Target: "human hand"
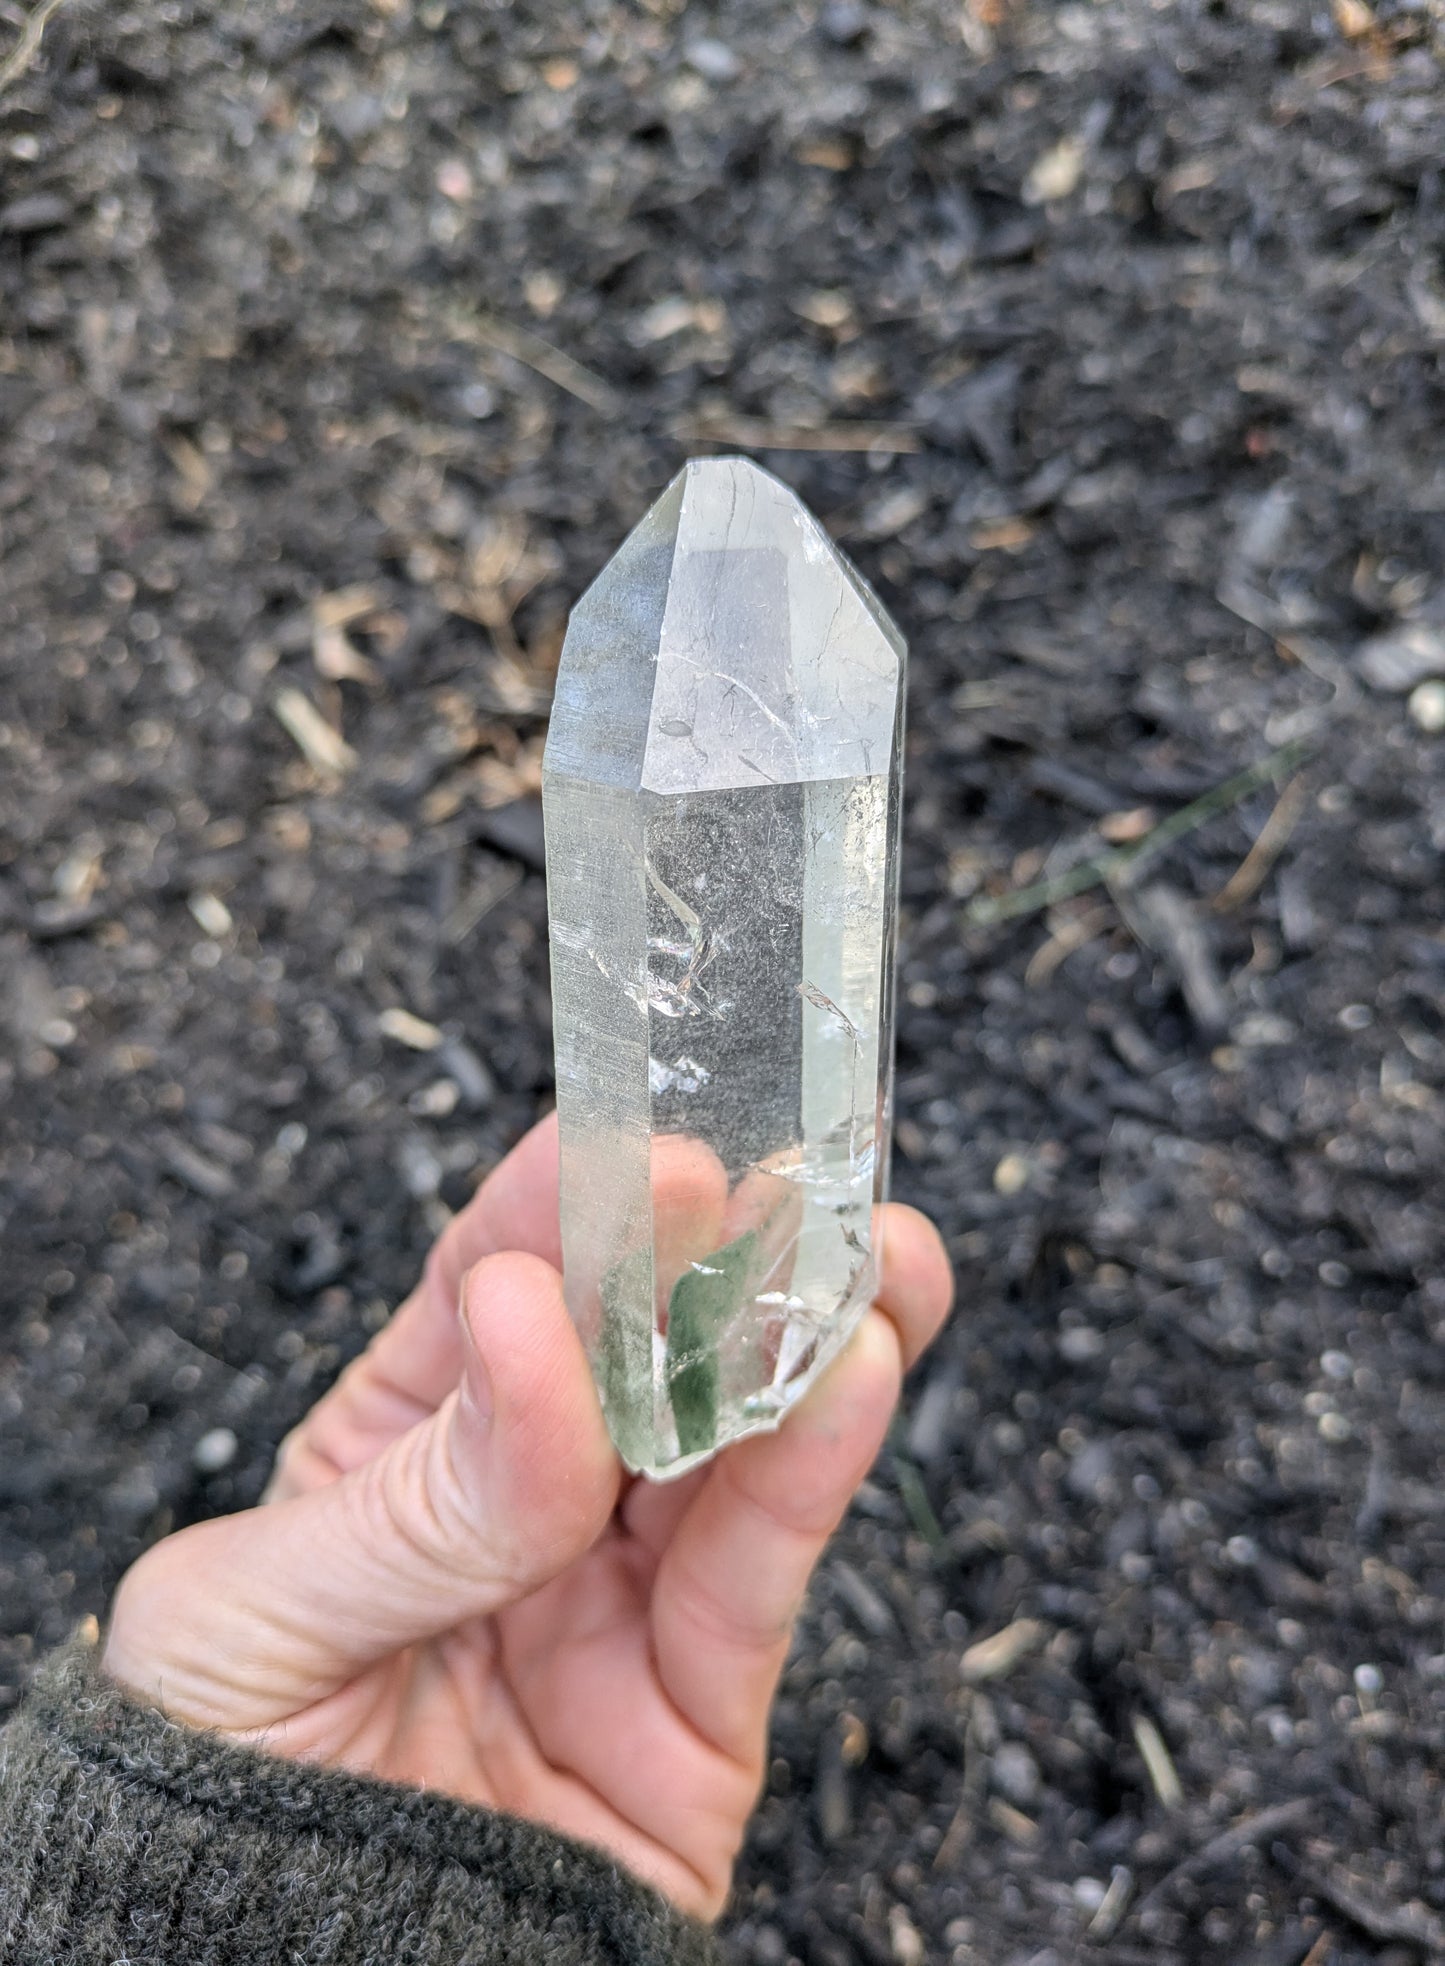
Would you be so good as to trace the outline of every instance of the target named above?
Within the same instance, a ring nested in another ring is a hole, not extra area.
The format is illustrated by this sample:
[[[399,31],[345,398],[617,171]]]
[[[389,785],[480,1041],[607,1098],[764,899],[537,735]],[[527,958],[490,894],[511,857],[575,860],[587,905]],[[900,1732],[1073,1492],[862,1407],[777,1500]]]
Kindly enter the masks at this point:
[[[935,1229],[911,1208],[888,1208],[879,1297],[845,1352],[776,1434],[751,1437],[669,1486],[623,1476],[561,1291],[556,1122],[545,1121],[524,1138],[438,1240],[413,1295],[284,1443],[262,1507],[187,1528],[150,1549],[121,1580],[103,1662],[111,1675],[176,1718],[280,1754],[437,1790],[542,1823],[604,1849],[688,1911],[708,1918],[720,1911],[764,1767],[768,1710],[811,1570],[883,1440],[904,1370],[937,1332],[952,1298],[948,1263]]]

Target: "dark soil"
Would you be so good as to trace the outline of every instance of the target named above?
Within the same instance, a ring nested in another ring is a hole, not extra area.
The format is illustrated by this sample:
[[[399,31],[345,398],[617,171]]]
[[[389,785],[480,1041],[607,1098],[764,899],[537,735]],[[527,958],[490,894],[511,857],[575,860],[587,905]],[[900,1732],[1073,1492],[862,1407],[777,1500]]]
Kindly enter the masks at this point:
[[[777,1717],[775,1760],[730,1920],[738,1960],[1007,1966],[1217,1960],[1271,1966],[1445,1957],[1445,1275],[1444,740],[1407,686],[1445,668],[1445,199],[1441,15],[1418,0],[1034,0],[517,4],[71,5],[0,102],[0,1200],[7,1268],[0,1338],[0,1678],[5,1690],[167,1528],[255,1500],[277,1441],[407,1287],[433,1229],[547,1102],[551,1068],[535,785],[549,679],[567,606],[690,449],[746,448],[798,487],[883,592],[914,645],[897,1192],[936,1213],[957,1261],[961,1308],[818,1584]],[[1097,858],[1297,739],[1302,748],[1125,879],[989,926],[976,903]],[[275,712],[291,690],[352,750],[317,770]],[[973,1646],[1023,1619],[1012,1662],[984,1681]],[[445,1034],[419,1053],[378,1022],[399,1006]]]

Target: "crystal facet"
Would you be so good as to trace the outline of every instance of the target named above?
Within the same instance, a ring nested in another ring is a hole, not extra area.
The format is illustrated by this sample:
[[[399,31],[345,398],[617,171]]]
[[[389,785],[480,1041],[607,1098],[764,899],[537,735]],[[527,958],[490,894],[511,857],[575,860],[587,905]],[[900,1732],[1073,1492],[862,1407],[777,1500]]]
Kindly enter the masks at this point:
[[[677,1475],[731,1439],[775,1425],[847,1339],[876,1287],[875,1205],[886,1182],[891,1097],[892,989],[905,645],[877,600],[791,491],[745,459],[693,461],[653,506],[572,612],[543,768],[567,1303],[588,1347],[614,1440],[629,1467],[657,1476]]]

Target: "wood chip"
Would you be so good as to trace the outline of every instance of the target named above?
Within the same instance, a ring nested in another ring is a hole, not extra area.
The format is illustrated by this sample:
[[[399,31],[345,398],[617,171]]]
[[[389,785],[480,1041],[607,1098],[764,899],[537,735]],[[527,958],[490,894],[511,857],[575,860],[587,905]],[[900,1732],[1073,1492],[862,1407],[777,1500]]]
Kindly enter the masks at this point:
[[[191,914],[205,933],[216,940],[222,938],[230,933],[234,925],[230,911],[219,897],[213,893],[203,891],[191,894],[188,904]]]
[[[1159,193],[1161,202],[1166,204],[1176,197],[1189,192],[1209,188],[1216,182],[1221,167],[1215,158],[1198,158],[1187,161],[1165,176],[1161,182]]]
[[[377,611],[382,606],[382,596],[374,586],[358,583],[317,596],[311,603],[312,620],[320,627],[345,628]]]
[[[326,680],[334,682],[349,680],[373,687],[381,681],[381,675],[375,664],[358,650],[341,627],[317,622],[313,630],[312,653],[317,670]]]
[[[965,1684],[978,1685],[1005,1677],[1025,1658],[1043,1644],[1049,1635],[1049,1627],[1040,1620],[1023,1618],[967,1648],[960,1659],[960,1674]]]
[[[356,753],[323,717],[312,702],[296,687],[287,687],[278,693],[273,704],[275,714],[313,769],[327,777],[341,777],[354,768],[358,761]]]
[[[1071,136],[1065,138],[1038,158],[1028,173],[1023,189],[1024,203],[1032,205],[1061,200],[1071,195],[1079,183],[1085,158],[1085,147],[1079,139]]]
[[[1184,1791],[1166,1744],[1155,1723],[1148,1715],[1138,1714],[1133,1717],[1131,1729],[1136,1746],[1143,1760],[1152,1786],[1161,1805],[1171,1810],[1181,1807],[1184,1801]]]
[[[834,1558],[829,1569],[830,1579],[838,1593],[853,1611],[865,1632],[876,1638],[888,1637],[897,1631],[897,1623],[892,1611],[880,1594],[856,1568],[840,1558]]]
[[[1039,1835],[1039,1825],[1021,1811],[996,1796],[988,1801],[987,1814],[992,1825],[1010,1840],[1021,1845],[1029,1846],[1037,1842]]]
[[[1429,735],[1436,735],[1445,730],[1445,681],[1431,680],[1419,684],[1411,694],[1407,705],[1410,718],[1421,731]]]
[[[381,680],[379,669],[351,642],[345,631],[351,625],[377,613],[382,606],[382,596],[375,587],[358,583],[316,597],[311,604],[313,660],[319,673],[330,682],[349,680],[373,686]]]
[[[1088,1937],[1096,1943],[1112,1938],[1123,1918],[1134,1883],[1132,1870],[1124,1865],[1116,1865],[1113,1869],[1109,1885],[1087,1929]]]
[[[179,434],[172,434],[163,440],[163,446],[176,471],[179,483],[176,489],[177,502],[188,512],[197,510],[213,486],[215,473],[203,452],[187,438]]]
[[[959,1805],[933,1859],[933,1869],[946,1872],[954,1866],[974,1835],[974,1826],[969,1799],[966,1795]]]
[[[855,318],[852,299],[845,291],[834,289],[824,289],[805,293],[792,302],[793,311],[815,325],[831,330],[836,330],[850,326]]]
[[[1339,31],[1349,39],[1360,39],[1369,35],[1376,26],[1374,14],[1364,0],[1333,0],[1332,12]]]
[[[969,537],[969,546],[978,552],[999,550],[1011,552],[1020,551],[1030,543],[1038,529],[1033,522],[1021,516],[1016,515],[985,522],[974,528]]]
[[[817,168],[840,172],[850,169],[855,161],[853,149],[844,142],[825,139],[801,145],[796,154],[799,162]]]
[[[866,1760],[869,1750],[869,1737],[866,1725],[858,1716],[850,1712],[844,1712],[841,1717],[841,1753],[844,1764],[849,1767],[859,1767]]]
[[[1151,806],[1139,807],[1110,813],[1101,817],[1097,825],[1097,830],[1102,838],[1111,845],[1129,844],[1137,841],[1149,833],[1157,822],[1157,815]]]
[[[998,1161],[993,1172],[993,1185],[997,1193],[1006,1198],[1018,1194],[1028,1185],[1032,1172],[1032,1165],[1026,1156],[1017,1152],[1006,1154]]]
[[[92,899],[100,882],[102,867],[102,855],[86,844],[75,849],[65,857],[55,871],[52,884],[58,898],[68,904],[82,906]]]
[[[898,1966],[922,1966],[926,1956],[926,1948],[922,1937],[903,1906],[896,1904],[889,1909],[888,1920],[891,1954]]]
[[[645,310],[633,325],[630,338],[639,345],[646,346],[668,339],[699,326],[699,304],[688,296],[672,296],[661,299]]]
[[[460,1100],[460,1089],[454,1081],[448,1078],[443,1078],[412,1094],[408,1102],[408,1110],[418,1117],[431,1118],[446,1118],[454,1112]]]
[[[398,1006],[383,1010],[378,1018],[378,1028],[382,1034],[416,1051],[430,1052],[439,1048],[444,1042],[444,1033],[433,1024]]]
[[[235,1189],[235,1180],[226,1168],[203,1154],[179,1137],[165,1134],[158,1143],[160,1161],[167,1171],[204,1199],[218,1201],[230,1195]]]

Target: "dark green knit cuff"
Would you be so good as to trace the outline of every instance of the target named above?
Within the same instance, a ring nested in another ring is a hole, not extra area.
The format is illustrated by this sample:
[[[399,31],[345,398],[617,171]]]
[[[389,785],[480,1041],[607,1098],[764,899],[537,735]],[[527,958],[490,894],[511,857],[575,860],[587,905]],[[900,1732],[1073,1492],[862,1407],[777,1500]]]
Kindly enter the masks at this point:
[[[0,1956],[3,1966],[108,1966],[119,1958],[151,1966],[273,1966],[278,1959],[339,1966],[401,1961],[420,1966],[706,1966],[715,1959],[709,1936],[598,1852],[529,1824],[422,1791],[281,1760],[187,1728],[131,1698],[98,1671],[94,1627],[82,1629],[43,1665],[0,1739]]]

